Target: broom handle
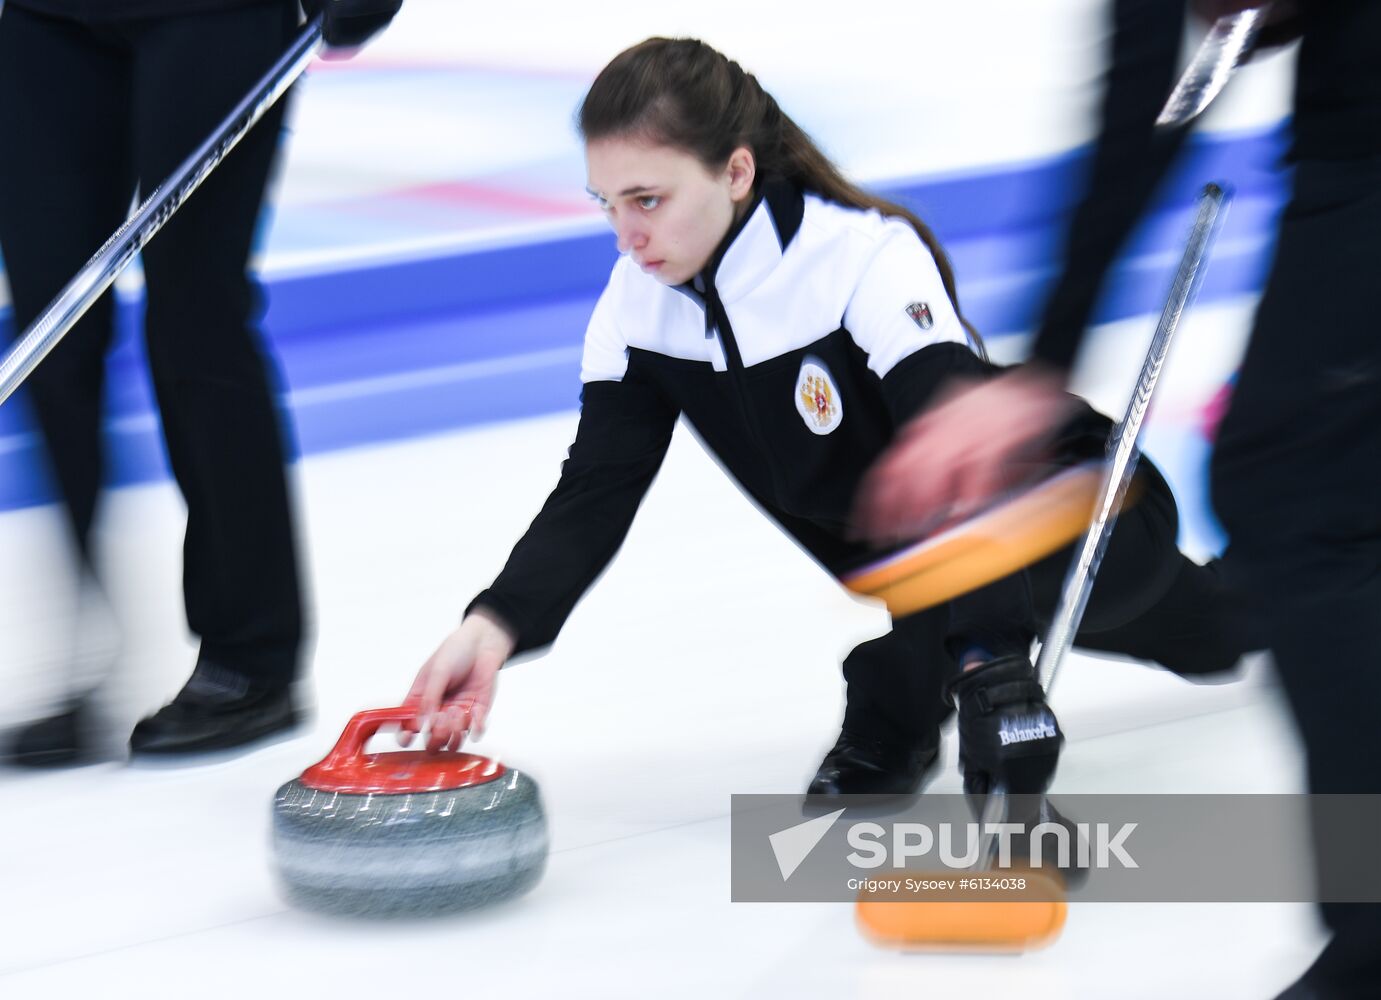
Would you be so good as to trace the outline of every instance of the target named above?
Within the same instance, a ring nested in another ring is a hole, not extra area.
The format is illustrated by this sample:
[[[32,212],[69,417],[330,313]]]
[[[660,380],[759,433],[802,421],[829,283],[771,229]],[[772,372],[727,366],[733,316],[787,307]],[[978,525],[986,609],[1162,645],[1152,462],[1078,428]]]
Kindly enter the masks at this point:
[[[1196,218],[1125,415],[1109,440],[1107,460],[1092,523],[1067,573],[1060,600],[1035,665],[1038,681],[1047,693],[1072,642],[1089,599],[1095,575],[1108,546],[1115,520],[1140,457],[1139,439],[1144,420],[1181,316],[1197,293],[1203,277],[1203,264],[1220,224],[1227,198],[1222,186],[1209,183],[1201,193]],[[990,832],[1007,814],[1008,792],[999,785],[985,799],[981,813],[979,868],[990,857],[995,834]]]
[[[320,18],[313,20],[289,49],[203,143],[133,213],[59,293],[40,316],[23,333],[0,361],[0,405],[15,391],[201,183],[304,71],[321,44]]]
[[[1035,665],[1038,680],[1047,694],[1062,660],[1070,647],[1088,601],[1094,579],[1108,546],[1113,526],[1139,459],[1141,429],[1179,321],[1201,285],[1207,253],[1216,234],[1227,198],[1222,187],[1209,183],[1200,195],[1197,215],[1164,308],[1123,419],[1115,429],[1108,447],[1108,456],[1091,525],[1066,576],[1059,601]]]
[[[1237,67],[1249,53],[1270,12],[1271,2],[1265,2],[1258,6],[1220,17],[1215,21],[1172,91],[1155,124],[1162,128],[1177,128],[1186,124],[1203,112],[1222,90]]]

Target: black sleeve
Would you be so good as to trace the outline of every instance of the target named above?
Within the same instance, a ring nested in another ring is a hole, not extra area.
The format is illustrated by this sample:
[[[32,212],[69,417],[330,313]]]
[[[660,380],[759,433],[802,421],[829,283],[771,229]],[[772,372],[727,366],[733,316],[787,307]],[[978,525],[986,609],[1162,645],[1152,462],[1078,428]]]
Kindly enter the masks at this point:
[[[535,650],[550,644],[583,594],[616,554],[669,446],[679,412],[648,383],[631,372],[621,381],[598,381],[585,384],[577,434],[562,469],[560,480],[525,534],[519,539],[498,579],[470,603],[467,612],[481,605],[499,615],[517,634],[515,654]]]
[[[1185,4],[1172,0],[1115,0],[1110,64],[1106,74],[1100,127],[1085,193],[1073,212],[1067,243],[1064,268],[1047,305],[1031,351],[1032,358],[1063,370],[1072,365],[1109,267],[1142,214],[1188,133],[1188,128],[1157,129],[1154,123],[1174,85],[1185,18]]]
[[[930,344],[898,361],[882,380],[883,396],[894,426],[899,428],[927,407],[938,389],[954,378],[986,378],[999,371],[998,367],[980,359],[967,345],[949,342]]]

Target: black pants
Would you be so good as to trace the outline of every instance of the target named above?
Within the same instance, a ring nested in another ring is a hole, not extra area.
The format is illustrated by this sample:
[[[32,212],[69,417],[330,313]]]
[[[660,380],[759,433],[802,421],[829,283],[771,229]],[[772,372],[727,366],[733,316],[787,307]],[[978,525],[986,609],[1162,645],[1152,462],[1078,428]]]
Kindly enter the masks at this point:
[[[1374,748],[1377,720],[1381,718],[1381,326],[1374,300],[1376,246],[1381,245],[1381,157],[1373,161],[1304,162],[1298,165],[1271,272],[1213,460],[1212,499],[1231,540],[1223,564],[1258,602],[1278,670],[1305,745],[1310,792],[1381,794],[1381,766]],[[1324,905],[1323,916],[1336,934],[1310,976],[1351,996],[1373,995],[1381,975],[1381,905]],[[1330,871],[1326,851],[1317,856],[1322,884],[1346,884],[1350,873]]]
[[[143,251],[147,296],[145,327],[147,353],[171,467],[188,506],[183,579],[188,625],[202,638],[201,657],[244,671],[257,686],[286,684],[296,670],[303,625],[295,544],[283,467],[285,450],[265,360],[251,324],[260,304],[245,271],[280,133],[282,101],[239,145]],[[124,219],[137,188],[147,195],[198,145],[284,50],[295,32],[296,4],[275,1],[216,12],[87,25],[6,6],[0,20],[0,235],[18,330],[30,323]],[[105,357],[112,333],[112,297],[108,292],[32,374],[27,389],[77,541],[89,556],[89,537],[102,475],[100,429]]]
[[[1243,654],[1264,644],[1239,600],[1225,587],[1217,563],[1200,567],[1177,549],[1178,514],[1170,487],[1147,461],[1140,467],[1146,486],[1142,499],[1119,517],[1075,641],[1079,647],[1152,661],[1186,677],[1230,669]],[[844,725],[851,732],[917,747],[935,742],[945,710],[941,695],[946,682],[958,669],[945,647],[951,627],[950,608],[943,606],[896,619],[892,632],[854,648],[843,662],[848,694]],[[1036,628],[1043,630],[1054,612],[1074,549],[1067,547],[1021,573],[1036,613]]]

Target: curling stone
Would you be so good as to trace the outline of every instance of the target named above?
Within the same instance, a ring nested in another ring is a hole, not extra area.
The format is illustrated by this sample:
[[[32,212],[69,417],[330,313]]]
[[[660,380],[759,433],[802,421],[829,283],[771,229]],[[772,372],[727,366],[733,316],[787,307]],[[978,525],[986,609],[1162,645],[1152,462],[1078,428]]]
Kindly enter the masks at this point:
[[[365,743],[385,725],[401,723],[414,717],[412,708],[389,708],[355,714],[329,755],[278,790],[273,807],[272,841],[277,874],[289,900],[305,908],[330,913],[374,917],[431,915],[471,909],[521,894],[534,886],[544,871],[548,850],[546,823],[536,783],[531,777],[484,757],[462,752],[394,751],[364,754]]]

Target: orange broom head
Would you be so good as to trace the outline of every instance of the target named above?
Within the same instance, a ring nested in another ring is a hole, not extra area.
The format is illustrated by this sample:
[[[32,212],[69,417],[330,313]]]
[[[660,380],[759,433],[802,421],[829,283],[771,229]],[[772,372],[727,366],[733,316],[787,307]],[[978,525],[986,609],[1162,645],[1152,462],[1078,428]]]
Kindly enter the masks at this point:
[[[939,604],[1007,576],[1067,546],[1089,529],[1103,474],[1102,463],[1088,463],[1065,470],[1017,496],[844,578],[844,585],[853,592],[883,600],[894,616],[906,615]],[[1132,481],[1125,503],[1132,503],[1140,492],[1139,480]]]
[[[1026,869],[1004,869],[1001,873],[909,872],[890,880],[897,888],[882,886],[861,891],[856,904],[856,918],[865,936],[880,946],[916,950],[953,951],[1018,952],[1037,949],[1054,942],[1066,921],[1067,907],[1063,885],[1057,875]],[[970,886],[982,879],[988,880],[976,890]],[[967,880],[970,888],[961,888],[961,879]]]

